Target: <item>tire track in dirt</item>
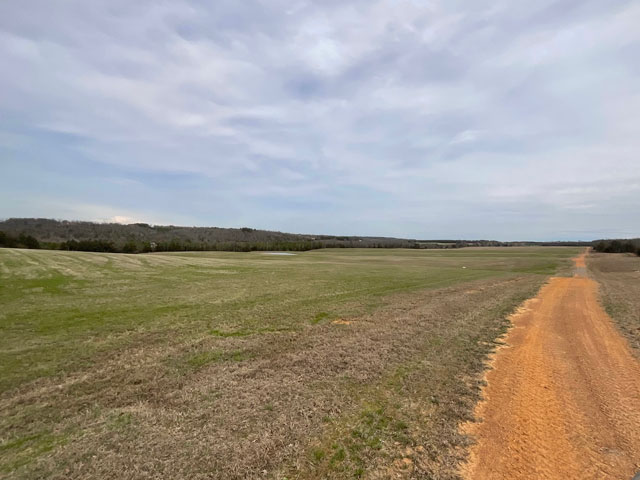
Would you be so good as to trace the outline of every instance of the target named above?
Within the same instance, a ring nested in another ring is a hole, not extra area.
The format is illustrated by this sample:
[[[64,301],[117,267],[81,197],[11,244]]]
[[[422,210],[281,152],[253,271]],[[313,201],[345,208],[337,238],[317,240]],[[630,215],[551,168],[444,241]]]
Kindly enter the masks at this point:
[[[540,291],[536,297],[526,302],[512,318],[513,326],[505,338],[507,345],[494,355],[484,391],[484,401],[477,406],[476,417],[482,422],[466,424],[463,429],[478,441],[471,449],[469,463],[462,468],[463,477],[470,480],[502,479],[631,479],[640,469],[640,365],[598,301],[598,284],[586,276],[584,254],[575,259],[576,273],[572,278],[554,277]]]

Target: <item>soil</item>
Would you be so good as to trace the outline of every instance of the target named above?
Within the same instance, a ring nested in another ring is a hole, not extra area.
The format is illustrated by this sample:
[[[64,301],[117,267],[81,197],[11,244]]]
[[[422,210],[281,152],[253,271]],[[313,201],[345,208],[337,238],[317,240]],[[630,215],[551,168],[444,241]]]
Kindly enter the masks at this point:
[[[477,440],[461,473],[466,479],[631,479],[640,469],[640,364],[598,301],[598,283],[587,276],[584,254],[575,259],[576,271],[574,277],[554,277],[512,317],[513,327],[505,338],[506,345],[498,350],[491,361],[492,368],[486,375],[487,384],[483,392],[485,400],[477,406],[476,415],[480,422],[465,425],[465,430]]]

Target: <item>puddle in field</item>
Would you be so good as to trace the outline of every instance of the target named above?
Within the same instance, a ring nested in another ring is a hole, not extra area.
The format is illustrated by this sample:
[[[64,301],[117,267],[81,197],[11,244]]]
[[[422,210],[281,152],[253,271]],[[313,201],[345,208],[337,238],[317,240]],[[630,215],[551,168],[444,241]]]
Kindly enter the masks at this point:
[[[266,255],[283,255],[285,256],[296,255],[295,253],[283,252],[264,252],[261,254]]]

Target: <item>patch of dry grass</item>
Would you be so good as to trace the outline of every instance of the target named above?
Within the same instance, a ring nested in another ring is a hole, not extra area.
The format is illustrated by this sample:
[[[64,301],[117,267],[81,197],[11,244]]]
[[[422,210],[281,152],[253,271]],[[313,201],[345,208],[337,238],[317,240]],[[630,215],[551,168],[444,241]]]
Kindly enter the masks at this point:
[[[608,313],[616,323],[623,334],[635,349],[636,353],[640,355],[640,257],[630,254],[608,254],[593,252],[587,257],[588,267],[600,285],[603,304]]]

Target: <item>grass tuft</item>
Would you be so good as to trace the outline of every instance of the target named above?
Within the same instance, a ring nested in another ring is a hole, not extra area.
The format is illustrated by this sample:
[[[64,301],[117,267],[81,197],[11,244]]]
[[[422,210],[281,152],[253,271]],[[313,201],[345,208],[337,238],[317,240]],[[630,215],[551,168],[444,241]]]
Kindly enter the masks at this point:
[[[313,318],[311,323],[313,324],[317,324],[330,317],[329,313],[325,312],[318,312]]]

